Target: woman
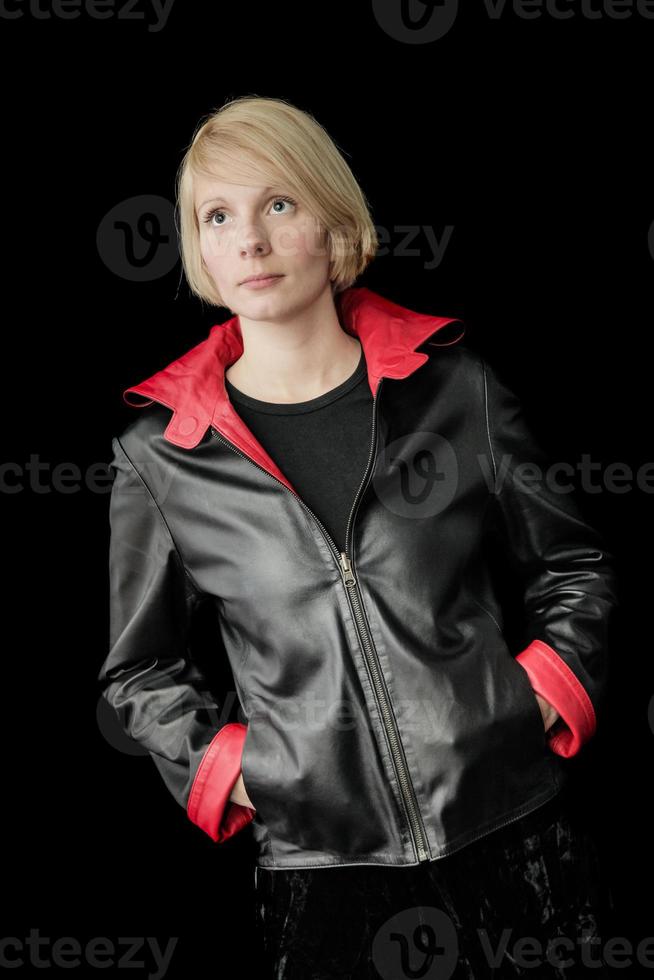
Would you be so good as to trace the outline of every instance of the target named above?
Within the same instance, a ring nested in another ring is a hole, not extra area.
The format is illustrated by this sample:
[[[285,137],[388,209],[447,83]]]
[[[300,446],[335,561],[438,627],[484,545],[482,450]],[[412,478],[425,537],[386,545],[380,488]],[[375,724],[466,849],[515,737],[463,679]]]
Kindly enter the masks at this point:
[[[123,395],[140,413],[113,442],[114,478],[111,500],[111,649],[98,678],[127,733],[147,747],[170,791],[192,821],[221,844],[249,825],[257,844],[257,920],[275,977],[365,977],[438,974],[468,976],[497,976],[534,975],[534,956],[541,956],[541,975],[563,976],[561,958],[577,962],[598,943],[603,898],[594,845],[567,807],[563,759],[575,755],[592,735],[606,682],[608,620],[617,598],[611,557],[571,500],[546,481],[532,487],[534,466],[545,473],[548,461],[534,441],[517,398],[494,368],[462,344],[459,321],[415,312],[354,283],[376,254],[377,239],[363,193],[333,142],[313,118],[282,100],[247,97],[226,104],[200,125],[179,169],[178,200],[183,267],[194,295],[233,312],[228,322],[213,326],[207,339]],[[229,719],[228,700],[193,653],[192,626],[201,607],[214,613],[220,654],[231,670],[244,722]],[[494,560],[504,554],[525,595],[524,644],[512,654],[505,640]],[[547,946],[556,937],[573,944],[554,951]]]

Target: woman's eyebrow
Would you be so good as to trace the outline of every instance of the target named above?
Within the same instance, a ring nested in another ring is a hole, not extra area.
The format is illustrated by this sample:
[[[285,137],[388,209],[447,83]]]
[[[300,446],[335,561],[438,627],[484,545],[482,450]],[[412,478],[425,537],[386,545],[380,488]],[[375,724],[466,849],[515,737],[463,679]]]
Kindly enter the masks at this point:
[[[225,203],[229,203],[227,199],[222,196],[218,196],[204,201],[197,207],[197,211],[201,210],[206,204],[220,202]],[[268,186],[263,189],[260,195],[261,198],[270,191],[275,189],[282,190],[278,185],[271,185],[273,186]]]

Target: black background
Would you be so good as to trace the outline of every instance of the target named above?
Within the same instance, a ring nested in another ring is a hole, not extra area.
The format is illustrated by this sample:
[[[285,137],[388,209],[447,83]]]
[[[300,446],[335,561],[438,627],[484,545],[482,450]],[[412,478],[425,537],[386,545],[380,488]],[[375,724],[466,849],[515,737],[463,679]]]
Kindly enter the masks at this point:
[[[111,439],[133,416],[121,393],[205,338],[210,326],[227,318],[227,311],[203,307],[191,297],[178,260],[166,274],[133,282],[101,252],[97,232],[109,211],[134,197],[157,194],[173,205],[175,172],[199,119],[239,94],[281,97],[312,113],[338,143],[368,198],[375,223],[390,237],[386,246],[358,282],[420,312],[464,318],[468,339],[502,368],[525,403],[538,435],[556,457],[577,464],[585,452],[599,465],[594,480],[601,492],[580,494],[580,502],[616,556],[623,594],[612,652],[610,696],[595,737],[568,765],[574,771],[575,799],[598,840],[616,906],[613,933],[636,943],[654,933],[651,789],[654,734],[648,715],[654,692],[651,585],[652,491],[635,476],[652,459],[650,335],[653,323],[654,211],[651,189],[651,58],[654,19],[590,17],[572,2],[573,18],[521,17],[509,6],[494,20],[481,3],[468,3],[445,35],[429,43],[406,43],[387,33],[370,4],[202,5],[175,1],[164,29],[153,31],[149,7],[107,6],[113,16],[43,17],[24,4],[17,19],[2,19],[5,216],[4,446],[11,473],[5,480],[4,813],[6,936],[91,937],[180,937],[167,976],[182,975],[195,959],[197,976],[233,976],[256,968],[255,952],[247,940],[253,917],[252,849],[245,834],[217,848],[174,803],[149,759],[118,750],[99,711],[95,679],[107,648],[108,480],[94,488],[84,481],[90,467],[108,464]],[[78,466],[82,477],[68,493],[52,485],[53,469],[62,462]],[[423,227],[451,237],[436,268]],[[629,467],[621,494],[606,488],[607,469],[617,462]],[[26,467],[33,453],[45,467],[40,488],[31,483]]]

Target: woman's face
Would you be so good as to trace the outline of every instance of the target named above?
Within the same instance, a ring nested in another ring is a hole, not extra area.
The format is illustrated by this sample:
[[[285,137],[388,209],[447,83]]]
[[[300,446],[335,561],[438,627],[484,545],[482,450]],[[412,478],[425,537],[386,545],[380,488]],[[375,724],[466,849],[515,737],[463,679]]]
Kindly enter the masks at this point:
[[[329,256],[325,234],[321,235],[316,219],[283,183],[272,187],[219,181],[212,178],[198,177],[195,182],[195,206],[200,232],[200,246],[203,260],[226,306],[235,313],[254,320],[278,320],[311,303],[329,284]],[[247,277],[261,273],[281,275],[273,283],[262,288],[250,288],[242,283]]]

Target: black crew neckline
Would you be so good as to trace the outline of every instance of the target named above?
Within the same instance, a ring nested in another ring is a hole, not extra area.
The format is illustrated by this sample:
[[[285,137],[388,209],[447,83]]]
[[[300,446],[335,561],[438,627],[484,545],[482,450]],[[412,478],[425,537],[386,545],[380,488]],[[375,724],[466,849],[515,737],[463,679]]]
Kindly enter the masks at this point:
[[[304,413],[320,409],[343,396],[359,383],[367,375],[367,371],[363,348],[361,344],[360,358],[357,366],[352,374],[337,386],[315,398],[301,402],[291,403],[275,403],[257,399],[241,391],[232,384],[225,375],[224,379],[226,388],[231,399],[251,409],[262,413],[279,415]]]

